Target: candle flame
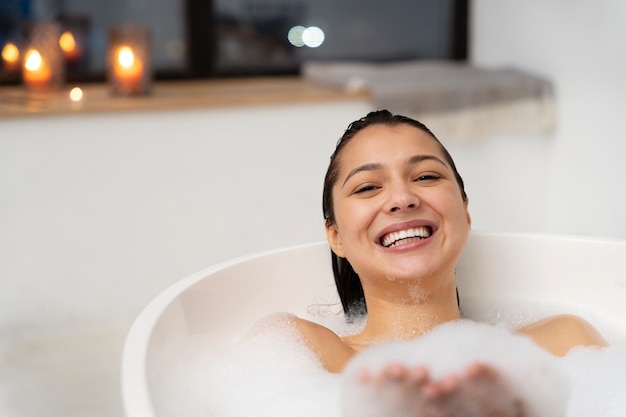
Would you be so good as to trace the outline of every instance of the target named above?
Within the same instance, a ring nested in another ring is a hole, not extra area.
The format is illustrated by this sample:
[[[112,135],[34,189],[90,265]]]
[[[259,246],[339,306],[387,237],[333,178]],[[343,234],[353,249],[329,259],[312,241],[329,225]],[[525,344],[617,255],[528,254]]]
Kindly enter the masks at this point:
[[[124,46],[119,49],[118,56],[118,61],[122,67],[129,68],[133,66],[135,59],[134,53],[133,52],[131,48],[127,46]]]
[[[67,53],[69,52],[73,52],[76,48],[76,42],[74,37],[72,33],[68,31],[65,31],[61,36],[59,39],[59,44],[62,50]]]
[[[36,71],[42,67],[43,61],[40,53],[36,50],[32,49],[27,52],[25,59],[24,68],[29,71]]]
[[[1,55],[4,61],[14,63],[19,59],[19,50],[15,44],[9,42],[3,47]]]

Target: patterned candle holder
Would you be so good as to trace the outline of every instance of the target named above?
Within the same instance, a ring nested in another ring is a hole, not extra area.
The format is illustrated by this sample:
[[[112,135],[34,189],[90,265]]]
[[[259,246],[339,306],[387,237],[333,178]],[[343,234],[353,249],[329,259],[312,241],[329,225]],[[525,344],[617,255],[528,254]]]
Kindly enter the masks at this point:
[[[60,24],[55,22],[46,22],[42,23],[37,23],[32,26],[28,34],[22,62],[22,78],[25,86],[31,91],[43,91],[60,90],[64,84],[65,80],[65,63],[59,41],[62,32],[62,28]]]
[[[107,78],[111,88],[111,92],[115,95],[127,96],[136,95],[145,95],[150,93],[152,86],[152,67],[150,37],[150,32],[148,28],[132,25],[111,28],[109,32],[109,41],[107,53]]]

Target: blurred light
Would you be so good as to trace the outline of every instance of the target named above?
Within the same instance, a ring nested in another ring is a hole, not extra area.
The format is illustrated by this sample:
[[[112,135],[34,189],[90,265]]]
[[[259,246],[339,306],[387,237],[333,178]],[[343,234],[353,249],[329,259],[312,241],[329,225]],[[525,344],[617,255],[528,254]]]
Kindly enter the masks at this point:
[[[118,61],[121,66],[127,68],[129,68],[133,66],[135,59],[134,54],[131,48],[126,46],[122,46],[124,47],[121,47],[118,53]]]
[[[71,60],[77,59],[79,55],[79,49],[75,39],[72,33],[66,30],[59,38],[59,45],[66,59]]]
[[[312,48],[317,48],[323,43],[325,38],[324,33],[320,28],[315,26],[307,27],[302,34],[302,39],[305,45]]]
[[[316,48],[320,46],[324,41],[325,37],[324,33],[319,27],[313,26],[309,27],[299,26],[293,26],[289,31],[287,36],[290,43],[294,46],[299,47],[306,46],[312,48]]]
[[[29,50],[26,55],[25,59],[25,63],[24,65],[25,69],[31,71],[35,71],[39,70],[42,66],[43,62],[41,55],[37,50]]]
[[[64,52],[69,52],[73,51],[76,47],[76,44],[75,39],[71,32],[67,31],[66,30],[61,36],[59,40],[59,44],[61,48]]]
[[[288,35],[288,39],[291,44],[297,47],[301,47],[305,45],[304,41],[303,40],[303,34],[306,29],[305,27],[301,26],[294,26],[289,30]]]
[[[15,44],[9,42],[3,47],[1,55],[4,61],[12,63],[17,62],[19,58],[19,50]]]
[[[84,94],[81,88],[77,87],[75,87],[71,89],[69,93],[69,97],[72,102],[79,102],[83,100]]]

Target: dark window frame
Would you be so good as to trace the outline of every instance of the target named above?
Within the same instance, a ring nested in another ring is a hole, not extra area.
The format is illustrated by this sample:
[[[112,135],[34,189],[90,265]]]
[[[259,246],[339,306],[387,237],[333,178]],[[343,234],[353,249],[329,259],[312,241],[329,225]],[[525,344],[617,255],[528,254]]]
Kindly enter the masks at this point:
[[[217,65],[216,58],[218,42],[215,23],[214,0],[185,0],[184,9],[185,31],[184,35],[186,51],[186,62],[184,68],[180,70],[155,70],[155,80],[172,80],[259,76],[286,75],[285,70],[267,71],[253,71],[243,74],[218,74],[216,70]],[[453,0],[450,25],[451,31],[449,50],[449,58],[456,61],[466,61],[468,57],[468,45],[470,0]],[[68,78],[68,82],[101,82],[105,80],[104,72],[99,73],[75,74]],[[298,71],[288,71],[288,75],[298,75]],[[12,80],[8,83],[18,83],[20,80]]]

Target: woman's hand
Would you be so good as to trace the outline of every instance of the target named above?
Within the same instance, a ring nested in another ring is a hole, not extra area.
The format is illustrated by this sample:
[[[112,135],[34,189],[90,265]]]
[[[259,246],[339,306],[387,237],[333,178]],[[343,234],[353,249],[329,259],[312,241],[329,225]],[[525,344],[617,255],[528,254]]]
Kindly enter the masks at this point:
[[[366,369],[362,369],[357,380],[367,392],[368,409],[366,415],[382,417],[525,417],[522,403],[518,396],[510,390],[505,381],[495,369],[482,363],[475,363],[468,366],[462,373],[449,375],[437,380],[431,378],[425,365],[411,368],[398,364],[388,365],[376,374]],[[356,408],[363,408],[356,404],[351,405]],[[362,415],[365,410],[361,409],[358,414]]]

